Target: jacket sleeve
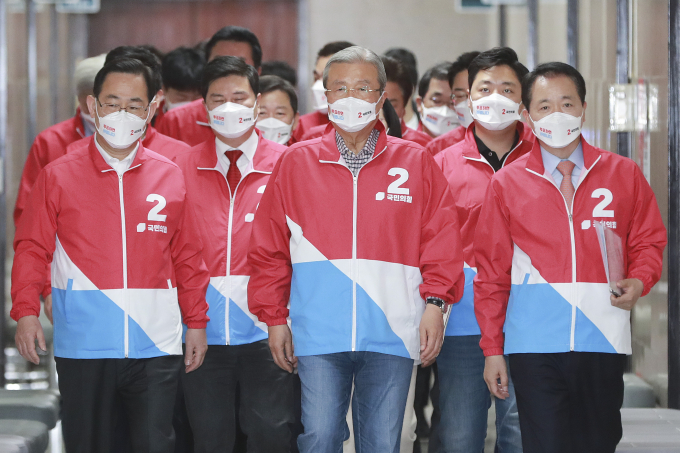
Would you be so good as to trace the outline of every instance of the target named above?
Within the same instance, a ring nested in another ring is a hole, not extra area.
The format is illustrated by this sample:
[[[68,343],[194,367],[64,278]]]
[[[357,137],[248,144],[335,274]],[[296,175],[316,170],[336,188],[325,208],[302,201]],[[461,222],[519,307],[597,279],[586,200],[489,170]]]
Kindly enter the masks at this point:
[[[251,270],[251,274],[248,286],[248,303],[249,309],[260,321],[272,326],[286,324],[289,312],[288,307],[292,274],[292,268],[290,252],[290,240],[291,234],[287,224],[283,198],[281,190],[281,170],[282,162],[287,159],[285,153],[278,161],[263,195],[253,223],[248,256],[248,262]]]
[[[206,300],[206,294],[210,279],[210,275],[202,257],[202,244],[199,236],[194,214],[190,202],[186,198],[183,209],[181,214],[177,230],[171,242],[171,250],[178,291],[178,299],[184,322],[190,329],[201,329],[205,328],[209,319],[207,315],[208,306]]]
[[[423,281],[420,287],[421,298],[434,297],[441,298],[449,304],[457,302],[461,299],[464,289],[463,257],[457,211],[447,182],[441,170],[437,165],[433,157],[428,153],[423,153],[424,158],[423,173],[423,182],[425,201],[422,216],[420,255],[420,269]]]
[[[659,280],[661,276],[663,259],[663,251],[667,242],[667,234],[654,193],[639,168],[635,166],[636,193],[633,213],[627,239],[628,278],[636,278],[642,281],[644,288],[642,295],[647,295],[651,289]]]
[[[485,356],[502,355],[504,342],[503,329],[511,286],[511,276],[513,249],[513,241],[510,233],[508,219],[503,200],[499,196],[496,190],[496,178],[493,178],[488,188],[477,225],[474,243],[475,259],[478,272],[474,279],[474,305],[475,313],[482,335],[480,346]]]
[[[17,198],[13,215],[15,227],[18,227],[19,218],[26,207],[32,189],[41,171],[49,162],[45,161],[44,156],[44,152],[42,144],[43,141],[40,135],[35,140],[30,150],[24,166],[18,190]]]
[[[48,184],[48,171],[42,171],[26,203],[26,208],[21,216],[14,239],[14,246],[15,254],[12,269],[11,285],[12,307],[10,315],[16,321],[25,316],[33,315],[38,316],[40,311],[40,302],[39,297],[46,287],[47,275],[56,244],[57,220],[57,212],[55,200],[56,196],[53,184]],[[48,185],[51,189],[47,190]]]

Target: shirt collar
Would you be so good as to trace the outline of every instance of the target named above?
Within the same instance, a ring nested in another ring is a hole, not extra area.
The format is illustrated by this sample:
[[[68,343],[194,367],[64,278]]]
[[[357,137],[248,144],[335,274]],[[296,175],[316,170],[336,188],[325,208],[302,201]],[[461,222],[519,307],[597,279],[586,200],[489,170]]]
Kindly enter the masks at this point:
[[[112,156],[105,151],[100,145],[97,140],[95,135],[94,142],[97,149],[100,153],[107,164],[112,168],[118,172],[121,167],[124,171],[128,170],[136,155],[137,151],[139,148],[139,141],[136,142],[135,148],[128,156],[121,160]]]
[[[558,157],[552,154],[547,151],[541,146],[541,153],[546,173],[552,175],[555,171],[558,164],[563,160]],[[576,168],[580,171],[584,168],[584,160],[582,144],[580,142],[576,149],[572,153],[567,160],[568,160],[574,163]]]
[[[252,133],[248,139],[237,148],[234,148],[226,144],[220,140],[216,137],[215,141],[216,145],[216,150],[218,157],[223,156],[225,152],[235,150],[237,149],[243,152],[243,155],[247,158],[249,162],[252,162],[254,156],[258,145],[259,138],[257,134],[253,128]]]

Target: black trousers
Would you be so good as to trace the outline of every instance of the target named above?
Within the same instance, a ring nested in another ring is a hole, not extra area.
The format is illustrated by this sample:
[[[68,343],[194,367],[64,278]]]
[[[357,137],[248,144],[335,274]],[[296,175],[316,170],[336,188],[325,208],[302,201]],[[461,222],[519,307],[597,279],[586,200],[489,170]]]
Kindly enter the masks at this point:
[[[620,408],[623,402],[623,374],[626,363],[626,356],[621,354],[570,352],[564,353],[511,354],[509,358],[511,376],[515,388],[524,453],[614,453],[622,435]]]
[[[239,388],[239,420],[241,428],[247,437],[247,453],[289,453],[291,448],[291,430],[295,421],[294,412],[294,375],[282,370],[274,362],[266,339],[255,343],[235,346],[209,345],[203,364],[198,370],[182,375],[187,411],[193,434],[195,453],[230,452],[234,449],[235,429],[235,400]]]
[[[127,421],[131,448],[133,453],[173,453],[175,437],[172,425],[172,418],[179,373],[182,362],[182,356],[175,355],[146,359],[75,359],[55,358],[59,381],[59,388],[62,398],[62,428],[65,447],[68,453],[106,453],[111,452],[116,441],[115,430],[117,421],[123,417]]]

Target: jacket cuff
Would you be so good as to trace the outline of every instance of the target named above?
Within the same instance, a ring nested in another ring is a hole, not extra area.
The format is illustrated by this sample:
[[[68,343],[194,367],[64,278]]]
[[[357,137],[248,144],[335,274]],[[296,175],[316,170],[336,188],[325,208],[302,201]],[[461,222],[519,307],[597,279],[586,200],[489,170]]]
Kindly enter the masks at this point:
[[[18,320],[26,316],[34,316],[39,317],[40,313],[39,304],[37,310],[33,307],[24,307],[15,310],[13,309],[10,314],[10,317],[14,320],[18,322]]]
[[[485,357],[500,355],[504,355],[504,351],[503,348],[490,348],[492,349],[487,349],[483,351]]]
[[[267,320],[266,323],[268,327],[270,327],[287,324],[287,318],[274,318],[276,319]]]
[[[187,322],[186,324],[188,329],[205,329],[207,325],[207,321],[193,321],[191,322]]]
[[[46,285],[42,292],[42,296],[44,300],[47,296],[51,295],[51,291],[52,289],[51,285]]]
[[[642,291],[641,297],[648,295],[651,290],[653,286],[650,279],[645,275],[639,274],[637,274],[634,272],[628,275],[629,280],[630,279],[634,279],[632,278],[639,279],[643,284],[643,293]]]

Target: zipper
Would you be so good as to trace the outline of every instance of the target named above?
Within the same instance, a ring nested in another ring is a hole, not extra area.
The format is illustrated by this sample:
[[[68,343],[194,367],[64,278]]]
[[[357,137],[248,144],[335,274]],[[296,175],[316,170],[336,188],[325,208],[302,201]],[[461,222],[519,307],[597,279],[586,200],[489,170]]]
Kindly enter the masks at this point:
[[[225,323],[226,327],[225,331],[226,337],[226,345],[230,345],[230,330],[229,313],[230,299],[232,288],[230,276],[231,270],[231,261],[232,239],[233,214],[234,210],[235,198],[236,189],[232,197],[230,187],[230,201],[229,208],[228,227],[227,250],[227,268],[226,272],[228,291],[228,296],[226,301],[225,314]]]
[[[595,164],[599,161],[599,156],[598,158],[589,169],[584,169],[579,184],[575,188],[572,203],[572,208],[570,209],[564,196],[553,179],[529,169],[527,171],[549,181],[560,193],[564,201],[569,220],[572,268],[571,297],[573,302],[572,307],[572,312],[570,330],[570,351],[575,351],[575,330],[576,316],[577,286],[576,250],[575,243],[575,233],[573,221],[573,207],[575,200],[575,196],[583,181]]]
[[[353,179],[353,204],[352,249],[352,257],[350,265],[350,273],[352,281],[352,351],[356,351],[356,328],[357,308],[356,285],[358,272],[357,243],[357,229],[358,207],[358,177],[361,170],[367,165],[373,161],[387,149],[386,145],[379,154],[374,154],[373,158],[364,164],[359,170],[355,176],[349,168],[337,161],[328,161],[320,160],[319,163],[327,163],[339,165],[344,167],[349,171]]]
[[[123,291],[124,327],[124,348],[125,358],[128,358],[129,354],[129,316],[128,283],[127,256],[126,228],[123,183],[123,174],[118,174],[119,188],[119,193],[121,216],[123,263]]]

